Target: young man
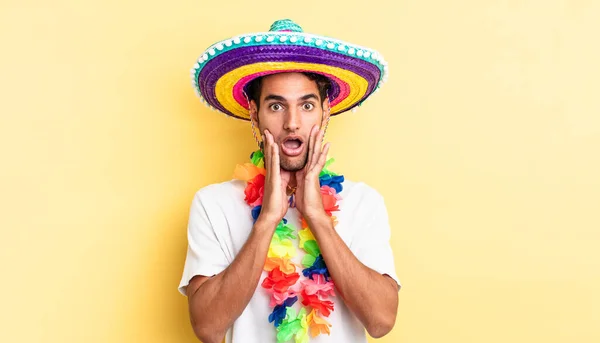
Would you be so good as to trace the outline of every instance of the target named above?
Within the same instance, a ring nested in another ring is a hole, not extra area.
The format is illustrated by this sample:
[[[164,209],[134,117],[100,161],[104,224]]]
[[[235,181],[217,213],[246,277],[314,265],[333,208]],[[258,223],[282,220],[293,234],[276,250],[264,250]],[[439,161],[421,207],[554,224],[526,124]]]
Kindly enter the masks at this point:
[[[390,230],[384,201],[376,191],[363,183],[353,183],[330,171],[327,159],[329,144],[321,146],[329,118],[359,105],[381,85],[387,70],[385,62],[376,52],[328,38],[303,33],[299,26],[288,20],[274,22],[269,32],[243,35],[212,45],[191,70],[195,88],[203,102],[231,116],[252,121],[252,129],[260,149],[251,155],[251,162],[236,166],[235,180],[208,186],[198,191],[192,204],[188,229],[188,252],[179,291],[188,297],[191,320],[195,333],[204,343],[237,342],[366,342],[365,328],[372,337],[381,337],[388,333],[395,323],[400,285],[395,272],[393,256],[389,243]],[[260,132],[261,140],[256,136],[255,125]]]

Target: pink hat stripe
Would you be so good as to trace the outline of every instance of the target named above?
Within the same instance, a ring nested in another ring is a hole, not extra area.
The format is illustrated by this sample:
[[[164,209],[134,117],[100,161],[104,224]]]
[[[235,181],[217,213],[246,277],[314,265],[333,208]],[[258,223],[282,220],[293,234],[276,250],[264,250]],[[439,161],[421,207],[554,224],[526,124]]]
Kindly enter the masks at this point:
[[[248,103],[244,95],[243,91],[245,86],[252,80],[258,77],[277,73],[286,72],[305,72],[314,73],[314,71],[301,69],[291,70],[283,71],[279,70],[275,71],[266,71],[248,75],[242,78],[234,85],[233,90],[233,96],[236,101],[242,106],[248,110]],[[338,95],[335,99],[331,100],[330,107],[332,107],[336,105],[345,99],[350,93],[350,88],[348,84],[344,81],[338,78],[333,75],[326,73],[319,73],[329,78],[338,84],[340,90]]]

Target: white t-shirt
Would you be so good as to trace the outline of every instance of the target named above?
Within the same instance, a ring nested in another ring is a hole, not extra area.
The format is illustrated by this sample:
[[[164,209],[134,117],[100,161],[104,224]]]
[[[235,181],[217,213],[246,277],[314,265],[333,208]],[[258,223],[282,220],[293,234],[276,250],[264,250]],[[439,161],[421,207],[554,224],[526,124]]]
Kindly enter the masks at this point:
[[[233,180],[226,182],[207,186],[196,193],[191,208],[188,227],[188,249],[182,278],[179,287],[180,292],[186,296],[186,288],[192,278],[197,275],[212,276],[218,274],[230,265],[247,240],[253,226],[250,206],[244,200],[244,190],[246,182]],[[356,257],[366,266],[380,273],[389,275],[401,286],[396,275],[392,251],[389,244],[390,232],[387,212],[382,196],[372,188],[363,183],[355,183],[345,179],[341,194],[342,200],[338,202],[340,210],[333,213],[338,219],[336,231]],[[270,296],[261,284],[267,274],[264,270],[255,292],[247,306],[226,334],[225,343],[276,343],[276,330],[273,323],[269,323],[268,318],[273,309],[269,306]],[[363,326],[344,303],[336,290],[336,296],[329,299],[334,302],[334,311],[325,319],[332,324],[331,335],[322,334],[308,341],[316,343],[331,342],[367,343],[366,334]],[[298,212],[296,208],[290,208],[285,217],[296,230],[301,229]],[[292,240],[298,253],[292,260],[300,265],[305,252],[298,248],[298,240]],[[302,307],[300,297],[293,306],[297,311]],[[304,279],[301,270],[296,270],[300,275],[300,280]]]

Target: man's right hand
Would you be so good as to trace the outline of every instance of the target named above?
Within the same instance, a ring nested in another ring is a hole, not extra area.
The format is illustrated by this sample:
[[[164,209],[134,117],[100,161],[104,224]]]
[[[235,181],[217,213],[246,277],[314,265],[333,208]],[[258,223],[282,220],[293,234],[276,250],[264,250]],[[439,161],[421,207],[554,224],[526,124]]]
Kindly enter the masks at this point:
[[[268,130],[265,130],[263,135],[264,149],[264,164],[266,171],[263,200],[261,212],[257,220],[271,227],[275,228],[287,212],[289,205],[287,198],[287,186],[290,179],[291,173],[280,169],[279,146],[274,141],[273,137]]]

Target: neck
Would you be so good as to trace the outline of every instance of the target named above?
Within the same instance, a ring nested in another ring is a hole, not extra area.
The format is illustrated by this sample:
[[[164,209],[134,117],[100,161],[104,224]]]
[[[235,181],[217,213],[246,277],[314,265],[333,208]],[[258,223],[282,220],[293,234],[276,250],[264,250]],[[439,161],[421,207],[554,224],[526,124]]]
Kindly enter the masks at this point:
[[[295,172],[290,172],[290,178],[288,182],[288,186],[292,187],[293,188],[297,187],[297,183],[296,174]]]
[[[287,194],[288,196],[294,193],[295,193],[296,187],[297,187],[297,183],[296,174],[293,172],[287,172],[290,174],[288,183],[287,184]],[[282,172],[284,172],[283,169]]]

